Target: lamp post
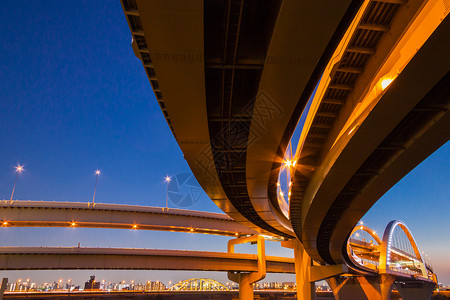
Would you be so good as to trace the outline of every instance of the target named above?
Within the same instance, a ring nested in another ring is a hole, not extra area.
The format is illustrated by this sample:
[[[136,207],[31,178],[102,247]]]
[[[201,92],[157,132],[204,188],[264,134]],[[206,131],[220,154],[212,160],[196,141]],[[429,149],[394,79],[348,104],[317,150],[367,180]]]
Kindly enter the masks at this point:
[[[16,168],[16,176],[12,192],[10,201],[12,202],[13,197],[18,176],[24,169],[23,170],[23,165],[18,164],[18,166],[14,168]]]
[[[168,211],[168,192],[169,184],[171,180],[171,177],[170,176],[166,176],[165,179],[165,181],[167,186],[166,195],[166,211]]]
[[[97,170],[95,171],[96,177],[94,192],[93,199],[93,203],[94,205],[95,201],[96,188],[98,180],[98,176],[101,174],[100,170]]]

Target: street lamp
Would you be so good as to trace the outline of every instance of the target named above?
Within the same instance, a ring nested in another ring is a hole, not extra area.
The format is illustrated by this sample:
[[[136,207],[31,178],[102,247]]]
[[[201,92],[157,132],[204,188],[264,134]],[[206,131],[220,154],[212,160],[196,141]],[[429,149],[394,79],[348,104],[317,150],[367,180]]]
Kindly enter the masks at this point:
[[[166,200],[166,211],[168,211],[168,194],[169,184],[171,180],[171,177],[170,176],[166,176],[165,178],[166,186],[167,184]]]
[[[93,199],[93,205],[95,202],[96,187],[97,185],[98,177],[101,173],[101,171],[99,170],[97,170],[95,171],[96,177],[94,192]]]
[[[19,174],[24,170],[23,165],[18,164],[18,166],[14,168],[16,168],[16,176],[12,192],[10,201],[12,202],[13,197],[15,189],[16,184],[18,177]]]

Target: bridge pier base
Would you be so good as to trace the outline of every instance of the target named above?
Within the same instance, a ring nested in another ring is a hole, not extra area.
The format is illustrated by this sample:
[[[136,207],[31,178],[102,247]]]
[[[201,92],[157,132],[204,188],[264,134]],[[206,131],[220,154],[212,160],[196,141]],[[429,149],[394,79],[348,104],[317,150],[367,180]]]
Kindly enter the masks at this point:
[[[326,280],[332,290],[336,300],[345,300],[349,299],[354,300],[389,300],[390,298],[392,287],[395,280],[395,276],[385,274],[381,274],[377,276],[333,277]]]
[[[251,277],[252,273],[233,273],[229,272],[228,274],[228,278],[233,281],[238,283],[239,285],[239,300],[253,300],[254,298],[253,282]]]
[[[431,299],[432,292],[436,287],[435,283],[429,282],[408,282],[404,283],[402,282],[398,282],[393,285],[398,291],[401,296],[402,300],[426,300]]]
[[[297,300],[316,300],[315,282],[311,282],[310,270],[312,265],[312,260],[305,250],[301,242],[296,239],[292,241],[293,243],[294,254],[295,262],[295,268],[297,291]]]

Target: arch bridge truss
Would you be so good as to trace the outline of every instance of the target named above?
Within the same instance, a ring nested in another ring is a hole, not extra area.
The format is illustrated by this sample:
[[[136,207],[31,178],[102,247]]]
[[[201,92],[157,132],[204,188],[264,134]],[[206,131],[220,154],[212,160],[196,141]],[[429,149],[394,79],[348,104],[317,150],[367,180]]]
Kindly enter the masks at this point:
[[[192,278],[194,279],[190,279],[182,281],[174,285],[170,288],[170,290],[175,291],[228,291],[229,289],[224,285],[217,281],[212,279],[198,278]]]
[[[365,272],[383,274],[391,274],[401,278],[415,279],[425,281],[438,282],[432,268],[423,257],[411,232],[404,222],[397,220],[393,220],[387,226],[381,239],[374,230],[362,224],[355,227],[350,236],[347,243],[347,253],[349,265],[360,271]]]

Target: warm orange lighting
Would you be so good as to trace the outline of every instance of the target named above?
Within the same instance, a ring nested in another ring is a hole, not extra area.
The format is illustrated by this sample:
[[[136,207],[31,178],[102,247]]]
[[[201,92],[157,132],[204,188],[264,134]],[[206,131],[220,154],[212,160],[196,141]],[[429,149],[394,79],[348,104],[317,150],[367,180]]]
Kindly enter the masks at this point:
[[[293,164],[294,168],[296,166],[297,162],[298,161],[294,161]]]
[[[292,182],[289,182],[289,188],[292,184]]]
[[[100,175],[101,173],[101,171],[100,170],[96,170],[95,173],[96,175]]]
[[[165,182],[169,183],[171,181],[171,177],[170,176],[166,176],[165,178]]]
[[[279,193],[282,198],[284,195],[284,194],[281,190],[280,193]]]
[[[73,222],[72,221],[71,226],[75,226],[76,224],[77,223]]]
[[[236,236],[240,235],[236,232],[235,235]]]
[[[354,130],[360,125],[358,124],[357,124],[353,126],[352,128],[348,133],[349,136],[353,131],[354,133]]]
[[[285,166],[290,167],[292,165],[292,161],[290,160],[288,160],[284,162]]]
[[[4,226],[7,226],[8,224],[7,220],[6,222],[5,220],[3,223]]]
[[[194,228],[191,228],[190,231],[193,232],[194,232]]]
[[[393,79],[391,78],[386,78],[381,81],[381,86],[382,90],[385,90],[393,81]]]
[[[133,229],[137,229],[137,225],[135,223],[133,226]]]
[[[23,165],[18,165],[16,168],[16,172],[20,173],[24,170]]]
[[[276,186],[277,185],[278,188],[280,186],[280,182],[277,182]]]

